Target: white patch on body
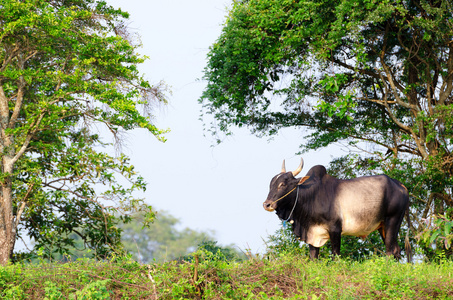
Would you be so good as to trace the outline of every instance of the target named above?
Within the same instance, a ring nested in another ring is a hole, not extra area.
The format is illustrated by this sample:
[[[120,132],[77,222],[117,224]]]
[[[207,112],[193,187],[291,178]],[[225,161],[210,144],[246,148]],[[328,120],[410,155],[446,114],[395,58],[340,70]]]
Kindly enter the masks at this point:
[[[342,235],[362,236],[367,236],[378,228],[382,220],[379,219],[379,215],[382,204],[384,189],[383,189],[385,177],[369,177],[364,180],[349,181],[341,183],[338,190],[337,206],[338,212],[342,219]]]
[[[307,233],[307,238],[306,243],[307,243],[315,247],[320,247],[324,245],[329,239],[330,237],[327,229],[325,225],[311,225]]]

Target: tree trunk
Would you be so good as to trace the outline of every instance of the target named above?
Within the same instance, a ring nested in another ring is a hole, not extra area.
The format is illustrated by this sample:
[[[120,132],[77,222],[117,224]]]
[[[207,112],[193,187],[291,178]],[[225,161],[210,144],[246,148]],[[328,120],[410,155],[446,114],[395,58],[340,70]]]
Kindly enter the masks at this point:
[[[11,172],[6,172],[3,170],[2,175],[6,177],[2,179],[1,186],[1,191],[0,222],[0,265],[5,266],[9,261],[13,251],[15,242],[15,226],[13,221],[12,202],[12,191],[11,178],[7,175]]]
[[[11,114],[9,104],[9,100],[4,91],[2,83],[0,80],[0,153],[1,157],[0,160],[1,166],[0,189],[0,265],[6,265],[9,261],[12,255],[14,247],[16,235],[16,227],[13,216],[13,211],[12,206],[13,202],[12,181],[12,176],[15,162],[18,160],[15,156],[14,137],[6,131],[15,127],[16,121],[19,114],[23,97],[23,89],[25,82],[21,76],[19,87],[16,97],[15,107]]]

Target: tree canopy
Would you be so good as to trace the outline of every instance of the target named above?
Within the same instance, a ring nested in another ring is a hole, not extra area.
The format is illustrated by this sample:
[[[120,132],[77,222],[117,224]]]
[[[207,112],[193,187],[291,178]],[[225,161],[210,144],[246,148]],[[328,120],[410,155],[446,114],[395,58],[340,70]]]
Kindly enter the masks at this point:
[[[232,126],[247,127],[258,135],[271,135],[286,127],[305,129],[305,137],[301,144],[302,151],[326,147],[334,143],[341,143],[351,148],[350,153],[333,161],[331,167],[339,171],[337,175],[347,177],[383,172],[402,181],[411,193],[411,213],[415,225],[413,230],[420,231],[429,217],[443,215],[446,221],[440,225],[443,249],[448,248],[451,238],[453,196],[453,2],[446,0],[385,1],[365,0],[309,0],[305,1],[283,0],[235,0],[219,38],[210,50],[204,76],[207,86],[200,100],[205,121],[212,120],[213,130],[230,133]]]
[[[148,228],[143,228],[140,221],[143,221],[143,215],[134,216],[134,221],[127,224],[119,224],[122,231],[122,240],[125,248],[132,256],[136,260],[142,263],[150,263],[154,260],[161,262],[178,259],[196,250],[198,246],[204,242],[214,242],[213,234],[210,232],[197,231],[189,228],[178,229],[179,220],[167,212],[163,211],[157,213],[154,223]]]
[[[100,138],[100,132],[109,132],[117,145],[121,142],[122,132],[136,128],[144,128],[163,142],[165,130],[158,129],[152,122],[151,108],[158,103],[165,103],[166,86],[162,83],[152,86],[136,68],[147,58],[137,53],[140,40],[129,32],[126,25],[127,13],[107,5],[105,1],[83,0],[46,1],[42,0],[0,0],[0,136],[1,173],[0,242],[0,263],[5,264],[12,255],[16,238],[27,235],[34,239],[36,249],[41,249],[50,257],[53,251],[64,253],[74,245],[69,233],[75,233],[82,238],[85,247],[96,249],[100,256],[121,249],[120,230],[116,225],[119,221],[130,221],[130,215],[138,210],[146,213],[145,223],[152,220],[153,210],[135,193],[145,190],[146,184],[129,163],[126,155],[109,155],[105,147],[112,144]]]

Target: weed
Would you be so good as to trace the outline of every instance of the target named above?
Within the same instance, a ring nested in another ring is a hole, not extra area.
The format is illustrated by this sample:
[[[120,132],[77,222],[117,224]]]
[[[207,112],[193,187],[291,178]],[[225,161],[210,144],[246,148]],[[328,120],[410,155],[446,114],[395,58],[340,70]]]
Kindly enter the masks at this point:
[[[106,285],[111,281],[109,280],[102,280],[100,281],[96,281],[92,282],[87,285],[81,290],[70,296],[70,299],[85,300],[91,300],[89,299],[98,300],[105,300],[110,299],[110,294],[112,293],[108,290]]]
[[[375,299],[424,299],[435,298],[446,299],[453,298],[453,261],[444,258],[438,262],[411,264],[402,264],[385,257],[375,257],[361,262],[345,259],[310,261],[304,256],[294,254],[278,255],[269,259],[255,257],[248,261],[228,261],[222,254],[201,250],[195,253],[189,261],[174,261],[161,264],[141,265],[131,259],[118,257],[109,261],[100,261],[83,259],[73,262],[62,263],[41,261],[34,264],[17,264],[0,268],[0,299],[191,299]]]

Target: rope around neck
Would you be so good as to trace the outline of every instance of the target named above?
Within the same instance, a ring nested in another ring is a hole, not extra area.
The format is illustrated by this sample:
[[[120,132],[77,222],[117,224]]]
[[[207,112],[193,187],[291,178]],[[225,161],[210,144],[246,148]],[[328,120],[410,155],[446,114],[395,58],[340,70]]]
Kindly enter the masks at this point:
[[[288,219],[283,221],[284,223],[288,221],[291,217],[294,210],[297,204],[298,197],[299,191],[299,189],[297,189],[300,186],[298,185],[294,188],[286,194],[278,199],[272,202],[271,205],[272,205],[277,202],[281,200],[287,196],[295,190],[296,188],[297,190],[295,202],[293,207],[288,218]]]
[[[284,220],[285,223],[286,221],[287,223],[288,219],[289,221],[295,208],[297,204],[298,199],[299,189],[297,189],[296,196],[295,202],[293,207],[287,220]],[[299,185],[297,185],[296,188],[298,188]],[[291,221],[290,222],[291,224]]]

